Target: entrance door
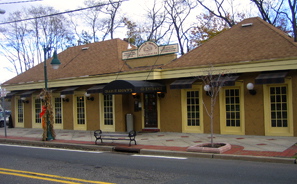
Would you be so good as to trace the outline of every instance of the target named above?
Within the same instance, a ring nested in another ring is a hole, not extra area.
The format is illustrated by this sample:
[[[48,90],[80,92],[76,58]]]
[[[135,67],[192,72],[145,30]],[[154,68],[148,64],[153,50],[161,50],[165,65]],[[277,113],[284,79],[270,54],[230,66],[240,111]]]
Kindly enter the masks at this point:
[[[157,97],[156,93],[145,93],[144,96],[144,127],[147,128],[158,128],[158,119],[157,102]]]
[[[293,136],[293,126],[292,99],[292,95],[291,90],[292,92],[291,80],[286,79],[286,84],[278,84],[264,85],[264,92],[265,96],[264,99],[265,109],[264,107],[265,113],[265,135],[272,136]]]
[[[105,132],[115,132],[115,104],[114,95],[106,95],[100,94],[100,101],[101,105],[100,112],[100,129]]]

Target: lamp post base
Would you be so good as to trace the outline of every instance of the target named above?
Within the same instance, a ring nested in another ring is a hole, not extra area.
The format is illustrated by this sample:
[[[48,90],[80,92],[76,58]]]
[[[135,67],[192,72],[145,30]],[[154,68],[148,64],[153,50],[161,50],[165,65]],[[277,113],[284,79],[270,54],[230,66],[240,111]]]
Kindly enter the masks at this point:
[[[50,127],[50,121],[48,121],[47,124],[47,136],[46,141],[49,141],[54,140],[54,136],[53,138],[52,133]]]

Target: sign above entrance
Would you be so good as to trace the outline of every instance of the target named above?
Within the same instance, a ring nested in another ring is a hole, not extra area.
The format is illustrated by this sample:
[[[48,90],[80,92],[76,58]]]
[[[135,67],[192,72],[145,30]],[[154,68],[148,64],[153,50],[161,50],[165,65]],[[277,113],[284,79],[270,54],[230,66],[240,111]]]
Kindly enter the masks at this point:
[[[176,53],[179,51],[178,46],[178,44],[174,44],[162,46],[158,46],[156,43],[149,41],[148,41],[144,43],[137,49],[135,50],[126,51],[122,52],[122,59],[126,60],[129,59],[133,59],[141,57],[147,57],[152,56],[169,54]]]
[[[166,86],[162,84],[155,82],[144,81],[124,80],[116,80],[107,84],[103,89],[103,94],[120,94],[139,93],[147,93],[162,92],[166,92]]]

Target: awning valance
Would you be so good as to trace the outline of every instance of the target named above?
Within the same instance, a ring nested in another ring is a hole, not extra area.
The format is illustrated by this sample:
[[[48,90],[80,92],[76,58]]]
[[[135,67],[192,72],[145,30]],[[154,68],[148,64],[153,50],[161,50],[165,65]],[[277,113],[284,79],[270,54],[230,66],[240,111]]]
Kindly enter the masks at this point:
[[[192,84],[198,79],[196,78],[181,78],[183,79],[178,79],[174,81],[174,82],[170,84],[170,89],[190,89],[192,88]]]
[[[214,86],[234,86],[235,84],[236,79],[240,76],[237,75],[228,75],[224,76],[219,76],[212,80],[211,83]]]
[[[64,89],[61,91],[61,95],[75,94],[74,93],[74,91],[78,88],[76,85],[75,87],[71,87]]]
[[[5,98],[10,99],[20,91],[13,91],[11,92],[6,94]]]
[[[89,94],[94,93],[103,93],[103,88],[106,86],[104,85],[95,85],[87,89],[87,93]]]
[[[125,80],[115,80],[106,85],[103,89],[103,93],[106,94],[119,94],[138,93],[143,93],[162,92],[166,92],[166,86],[162,84],[155,82],[145,81]]]
[[[26,91],[20,94],[21,99],[23,97],[28,97],[32,95],[36,90],[28,90],[30,91]]]
[[[277,71],[273,72],[264,72],[258,75],[255,79],[255,84],[270,84],[279,83],[283,83],[285,82],[285,78],[288,72],[289,71]]]

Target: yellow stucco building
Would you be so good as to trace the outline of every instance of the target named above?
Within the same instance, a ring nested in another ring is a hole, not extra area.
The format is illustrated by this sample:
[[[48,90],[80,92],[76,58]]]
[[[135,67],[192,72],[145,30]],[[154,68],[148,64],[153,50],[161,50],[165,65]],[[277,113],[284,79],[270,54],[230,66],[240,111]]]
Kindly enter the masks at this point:
[[[211,39],[199,47],[182,56],[177,59],[178,45],[159,46],[152,42],[146,42],[138,48],[134,47],[127,51],[128,43],[120,39],[116,39],[79,46],[71,47],[57,55],[62,63],[58,70],[48,69],[49,87],[52,92],[52,102],[54,110],[55,124],[55,129],[94,130],[98,129],[111,132],[119,131],[123,132],[127,130],[126,122],[127,114],[133,117],[133,129],[137,131],[152,131],[198,133],[210,133],[210,119],[208,114],[211,98],[205,90],[205,84],[202,79],[211,71],[214,77],[219,76],[224,79],[214,107],[214,133],[223,134],[247,135],[288,136],[297,136],[297,75],[297,44],[288,35],[259,18],[249,18]],[[11,92],[5,97],[11,101],[12,105],[13,121],[16,127],[41,128],[41,121],[39,115],[43,101],[38,96],[44,86],[43,64],[39,64],[31,69],[5,82],[0,86]],[[211,80],[209,86],[213,85]]]

